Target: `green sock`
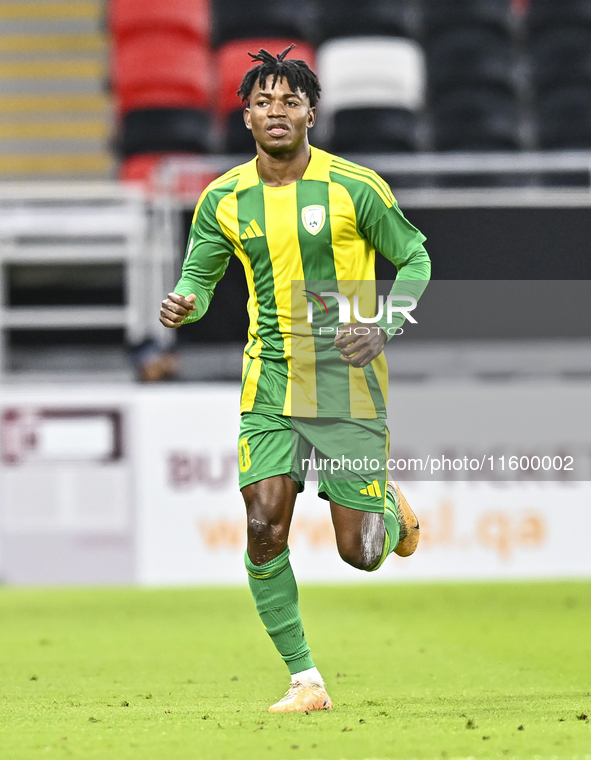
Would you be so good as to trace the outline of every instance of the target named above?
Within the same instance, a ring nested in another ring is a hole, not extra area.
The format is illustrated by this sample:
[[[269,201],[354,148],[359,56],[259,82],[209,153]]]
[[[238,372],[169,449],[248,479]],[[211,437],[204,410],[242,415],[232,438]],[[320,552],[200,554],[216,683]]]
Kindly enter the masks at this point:
[[[384,547],[379,561],[374,567],[370,568],[370,573],[376,570],[383,564],[385,560],[396,548],[399,542],[400,528],[394,498],[389,489],[386,493],[386,503],[383,517],[385,530]]]
[[[262,565],[254,565],[245,552],[245,563],[249,578],[249,584],[260,618],[279,653],[287,665],[291,674],[315,667],[304,633],[298,603],[298,590],[289,559],[289,547],[284,552],[274,559]]]

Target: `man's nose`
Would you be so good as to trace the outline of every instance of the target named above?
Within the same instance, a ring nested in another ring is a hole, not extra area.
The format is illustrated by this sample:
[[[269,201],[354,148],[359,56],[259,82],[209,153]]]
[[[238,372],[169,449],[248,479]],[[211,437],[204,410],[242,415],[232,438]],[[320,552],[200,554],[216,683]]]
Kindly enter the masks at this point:
[[[283,102],[279,100],[272,100],[270,106],[269,113],[274,116],[281,115],[285,115],[285,110]]]

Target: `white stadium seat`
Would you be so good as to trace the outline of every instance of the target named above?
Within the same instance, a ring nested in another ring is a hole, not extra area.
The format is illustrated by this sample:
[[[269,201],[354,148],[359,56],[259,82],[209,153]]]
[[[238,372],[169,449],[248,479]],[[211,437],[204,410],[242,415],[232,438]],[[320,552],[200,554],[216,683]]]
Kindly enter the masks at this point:
[[[321,110],[326,116],[339,109],[363,107],[386,107],[401,108],[413,111],[423,108],[426,84],[426,68],[423,50],[417,42],[403,38],[374,36],[335,39],[321,45],[317,54],[317,69],[322,86]]]

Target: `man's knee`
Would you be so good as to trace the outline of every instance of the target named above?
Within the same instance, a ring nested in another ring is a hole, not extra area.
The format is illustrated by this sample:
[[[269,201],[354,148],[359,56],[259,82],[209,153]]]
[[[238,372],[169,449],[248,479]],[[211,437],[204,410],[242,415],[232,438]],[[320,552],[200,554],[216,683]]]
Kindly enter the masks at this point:
[[[348,564],[359,570],[368,571],[372,570],[379,562],[381,555],[381,550],[373,549],[368,550],[360,544],[353,544],[343,546],[339,544],[338,549],[340,557]]]
[[[247,534],[249,543],[269,549],[274,548],[283,549],[286,545],[289,531],[291,512],[289,501],[282,492],[277,493],[270,489],[252,489],[246,498],[247,516]]]
[[[378,565],[382,555],[384,545],[385,531],[382,514],[377,513],[364,513],[361,520],[347,530],[337,530],[337,544],[339,553],[342,559],[355,568],[366,571],[370,571]]]
[[[273,559],[283,552],[287,546],[290,523],[298,486],[286,475],[268,478],[245,487],[242,490],[247,512],[247,549],[250,559],[257,565],[263,564]]]
[[[276,522],[264,509],[249,511],[247,519],[247,530],[248,540],[260,546],[266,545],[275,547],[287,542],[288,528],[280,522]]]

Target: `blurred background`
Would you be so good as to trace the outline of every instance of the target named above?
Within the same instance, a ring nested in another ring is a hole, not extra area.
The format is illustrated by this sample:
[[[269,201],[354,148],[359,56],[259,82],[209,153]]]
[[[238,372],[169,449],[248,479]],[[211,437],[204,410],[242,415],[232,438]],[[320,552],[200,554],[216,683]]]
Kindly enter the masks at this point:
[[[524,455],[523,466],[482,483],[449,472],[439,484],[414,477],[407,487],[425,514],[427,558],[400,571],[410,577],[500,577],[591,574],[588,551],[565,546],[551,514],[557,508],[588,537],[591,385],[591,255],[591,0],[339,0],[281,0],[272,4],[258,0],[0,0],[0,374],[1,378],[0,577],[10,583],[209,582],[213,577],[240,582],[243,528],[234,454],[247,292],[241,265],[233,259],[204,320],[173,334],[158,325],[159,302],[177,281],[193,209],[202,189],[217,175],[254,155],[236,89],[260,46],[276,54],[295,41],[292,57],[303,58],[318,72],[323,90],[311,143],[376,169],[390,183],[404,213],[427,237],[435,279],[417,312],[418,325],[387,345],[391,376],[391,411],[400,432],[392,436],[394,454]],[[330,527],[310,492],[302,500],[299,539],[311,578],[349,576],[336,562]],[[555,462],[542,478],[530,459],[547,455]],[[378,256],[377,277],[392,280],[392,269]],[[575,457],[575,470],[564,470],[566,456]]]

